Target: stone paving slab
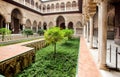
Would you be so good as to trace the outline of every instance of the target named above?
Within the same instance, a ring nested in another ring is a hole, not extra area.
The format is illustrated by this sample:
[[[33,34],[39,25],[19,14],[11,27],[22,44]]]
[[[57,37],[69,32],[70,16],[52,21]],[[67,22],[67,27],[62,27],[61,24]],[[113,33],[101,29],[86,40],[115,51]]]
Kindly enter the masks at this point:
[[[80,39],[80,50],[78,62],[78,73],[77,77],[102,77],[99,70],[96,65],[93,59],[91,54],[88,49],[84,38],[82,36]]]

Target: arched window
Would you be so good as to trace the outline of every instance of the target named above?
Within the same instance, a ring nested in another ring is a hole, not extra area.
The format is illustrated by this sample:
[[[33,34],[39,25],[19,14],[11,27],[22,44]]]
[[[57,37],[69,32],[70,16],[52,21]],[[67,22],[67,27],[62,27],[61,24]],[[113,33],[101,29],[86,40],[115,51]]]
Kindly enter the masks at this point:
[[[65,9],[65,3],[62,2],[61,5],[61,10],[64,11]]]
[[[35,4],[37,11],[38,9],[38,2],[36,2],[36,6]]]
[[[56,3],[56,10],[59,10],[59,3]]]
[[[30,4],[30,0],[25,0],[25,5],[29,6]]]
[[[66,4],[66,9],[69,10],[71,9],[71,4],[72,3],[68,2]]]
[[[73,1],[72,3],[72,7],[75,8],[77,7],[77,5],[76,1]]]
[[[34,0],[31,0],[31,5],[34,6]]]
[[[43,5],[43,12],[46,12],[46,5]]]
[[[50,5],[48,3],[47,8],[47,12],[50,12]]]
[[[54,11],[54,4],[51,5],[51,10]]]

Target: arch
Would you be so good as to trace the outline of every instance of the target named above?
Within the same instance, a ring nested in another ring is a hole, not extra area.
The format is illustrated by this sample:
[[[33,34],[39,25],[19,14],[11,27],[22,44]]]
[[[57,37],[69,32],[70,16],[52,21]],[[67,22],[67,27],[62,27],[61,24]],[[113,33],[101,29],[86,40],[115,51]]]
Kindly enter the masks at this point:
[[[65,29],[66,28],[65,24],[65,20],[63,16],[58,16],[56,20],[56,25],[60,27],[61,29]]]
[[[41,12],[41,5],[39,5],[39,9]]]
[[[74,1],[72,3],[72,8],[76,8],[77,7],[77,3],[78,2]]]
[[[31,25],[32,27],[30,19],[28,19],[26,20],[25,29],[31,29]]]
[[[56,3],[56,10],[59,10],[59,3]]]
[[[47,30],[47,23],[45,21],[43,24],[43,29],[46,30]]]
[[[37,32],[37,22],[35,20],[33,23],[33,27],[32,28],[33,32]]]
[[[76,34],[82,34],[83,32],[83,27],[81,22],[79,20],[76,24]]]
[[[68,25],[68,29],[73,29],[73,22],[69,22]]]
[[[23,16],[20,10],[16,8],[12,10],[11,15],[11,24],[10,28],[12,31],[12,33],[16,34],[20,32],[22,29],[22,20]]]
[[[30,0],[25,0],[25,2],[30,3]]]
[[[47,12],[50,12],[50,5],[48,3],[47,8]]]
[[[46,10],[46,5],[43,5],[43,12],[47,11]]]
[[[38,3],[37,1],[35,5],[37,10],[38,10]]]
[[[68,2],[66,4],[66,9],[69,10],[71,9],[71,4],[72,3]]]
[[[5,26],[5,20],[6,22],[5,18],[1,15],[0,16],[0,28],[5,28],[6,24]]]
[[[64,11],[65,9],[65,3],[63,1],[61,4],[61,10]]]
[[[38,27],[38,29],[42,29],[41,26],[41,22],[39,22]]]
[[[51,10],[54,11],[54,4],[51,4]]]
[[[49,28],[53,27],[53,22],[50,22],[48,26],[49,26]]]
[[[34,6],[34,0],[31,0],[31,5]]]

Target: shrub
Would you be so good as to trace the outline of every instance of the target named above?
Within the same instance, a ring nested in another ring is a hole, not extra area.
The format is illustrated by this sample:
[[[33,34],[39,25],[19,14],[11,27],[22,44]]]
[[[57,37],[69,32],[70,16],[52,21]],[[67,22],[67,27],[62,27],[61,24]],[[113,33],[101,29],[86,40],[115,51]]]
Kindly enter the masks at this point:
[[[23,32],[23,34],[27,35],[28,38],[29,35],[33,35],[33,31],[30,29],[24,29]]]
[[[37,33],[40,35],[43,35],[44,34],[44,30],[43,29],[39,29]]]
[[[2,41],[4,41],[5,35],[11,34],[11,31],[9,29],[5,28],[1,28],[0,31],[1,36],[2,34]]]
[[[69,29],[65,29],[61,31],[63,31],[63,35],[66,39],[67,37],[67,40],[71,39],[74,32],[72,31],[74,30]]]

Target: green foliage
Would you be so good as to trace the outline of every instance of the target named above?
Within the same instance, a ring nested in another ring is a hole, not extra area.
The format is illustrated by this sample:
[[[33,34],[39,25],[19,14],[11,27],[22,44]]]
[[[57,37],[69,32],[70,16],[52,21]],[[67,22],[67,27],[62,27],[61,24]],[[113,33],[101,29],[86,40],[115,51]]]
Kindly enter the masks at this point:
[[[61,30],[59,29],[61,28],[55,27],[51,28],[49,30],[45,31],[45,36],[44,34],[46,42],[49,44],[53,44],[54,46],[54,54],[56,54],[56,43],[62,40],[63,38],[63,34]]]
[[[43,29],[39,29],[37,33],[40,35],[43,35],[44,34],[44,30]]]
[[[61,31],[63,31],[63,36],[68,39],[68,40],[72,38],[73,32],[74,34],[73,30],[69,29],[65,29]]]
[[[29,35],[33,35],[33,31],[30,29],[24,29],[23,32],[23,34],[27,35],[28,38]]]
[[[1,36],[2,34],[2,41],[4,41],[5,35],[11,34],[11,31],[9,29],[5,28],[1,28],[0,31]]]
[[[69,41],[69,46],[64,44],[64,46],[62,42],[62,45],[60,41],[60,43],[57,43],[57,50],[58,52],[56,54],[56,59],[54,60],[52,48],[52,45],[46,46],[48,47],[43,48],[36,52],[36,56],[35,59],[36,57],[35,63],[34,63],[19,74],[15,77],[75,77],[76,73],[77,60],[78,56],[79,43],[79,39],[73,39]]]
[[[60,29],[61,28],[55,27],[54,27],[46,31],[45,32],[45,39],[47,43],[51,44],[52,43],[53,44],[58,42],[62,40],[63,39],[63,35]]]

